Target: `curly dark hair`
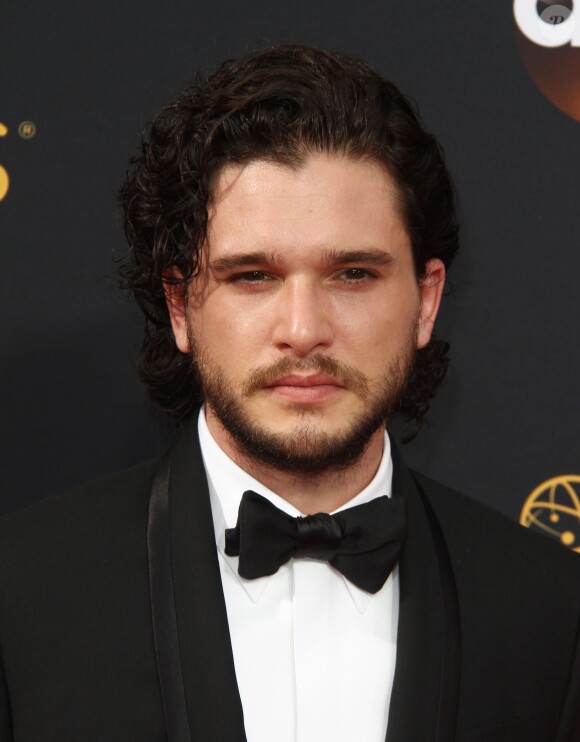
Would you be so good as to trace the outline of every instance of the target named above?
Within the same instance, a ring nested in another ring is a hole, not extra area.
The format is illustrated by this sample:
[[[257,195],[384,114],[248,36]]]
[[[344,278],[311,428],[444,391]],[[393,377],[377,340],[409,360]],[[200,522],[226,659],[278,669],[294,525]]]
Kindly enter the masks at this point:
[[[145,335],[138,370],[156,408],[179,422],[186,420],[202,402],[203,395],[197,371],[175,345],[163,288],[170,269],[186,284],[199,270],[199,255],[206,236],[212,179],[225,166],[264,158],[298,168],[310,151],[372,158],[385,166],[398,187],[400,213],[411,239],[416,274],[420,281],[429,258],[440,258],[448,269],[458,249],[458,229],[455,210],[455,191],[439,143],[424,128],[414,105],[391,83],[380,77],[367,63],[356,58],[296,44],[286,44],[260,50],[226,62],[213,74],[201,75],[157,114],[143,138],[140,153],[133,157],[121,195],[129,253],[119,270],[121,286],[131,292],[145,315]],[[417,351],[410,378],[395,413],[415,421],[417,432],[448,366],[448,344],[435,336],[427,346]]]

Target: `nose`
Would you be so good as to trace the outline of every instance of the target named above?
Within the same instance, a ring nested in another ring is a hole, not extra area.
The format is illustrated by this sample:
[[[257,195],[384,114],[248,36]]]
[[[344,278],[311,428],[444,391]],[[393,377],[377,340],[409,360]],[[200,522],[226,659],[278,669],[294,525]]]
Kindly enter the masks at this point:
[[[308,277],[301,276],[285,281],[284,285],[277,294],[274,315],[273,343],[277,349],[287,353],[291,352],[299,357],[305,357],[314,352],[318,352],[330,346],[333,340],[330,299],[325,294],[324,289]]]

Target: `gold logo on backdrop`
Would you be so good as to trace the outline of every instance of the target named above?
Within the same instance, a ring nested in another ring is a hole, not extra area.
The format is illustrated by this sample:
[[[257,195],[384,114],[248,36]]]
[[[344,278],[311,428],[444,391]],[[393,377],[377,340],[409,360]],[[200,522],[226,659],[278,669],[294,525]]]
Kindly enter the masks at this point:
[[[34,137],[38,131],[35,123],[31,121],[22,121],[18,127],[18,134],[23,139],[30,139]],[[8,173],[4,167],[0,164],[0,201],[2,201],[6,196],[9,190],[10,180]],[[8,128],[4,123],[0,121],[0,139],[8,135]]]
[[[36,125],[31,121],[24,121],[20,123],[18,128],[18,132],[21,138],[25,139],[29,139],[35,136],[36,132]]]
[[[9,177],[7,171],[0,164],[0,201],[2,201],[6,195],[8,191],[9,187]]]
[[[0,201],[2,201],[6,195],[8,191],[9,187],[9,177],[7,172],[4,167],[0,166]],[[0,137],[6,136],[8,132],[7,126],[0,121]]]
[[[563,475],[549,479],[534,489],[525,502],[520,517],[520,524],[535,530],[541,531],[557,539],[566,546],[580,553],[580,475]]]

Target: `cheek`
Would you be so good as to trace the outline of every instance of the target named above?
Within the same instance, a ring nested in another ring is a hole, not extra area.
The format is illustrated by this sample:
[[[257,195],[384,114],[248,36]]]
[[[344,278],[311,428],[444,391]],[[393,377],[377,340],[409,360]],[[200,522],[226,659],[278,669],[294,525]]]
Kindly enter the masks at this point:
[[[394,352],[408,343],[410,338],[415,337],[420,307],[418,292],[412,289],[398,292],[393,291],[386,295],[378,294],[368,302],[354,303],[347,307],[343,307],[339,315],[340,337],[353,349],[360,353],[359,361],[364,362],[365,358],[385,358],[385,353]]]
[[[207,354],[215,362],[224,368],[241,369],[257,365],[259,357],[260,339],[263,334],[263,328],[258,316],[246,310],[242,311],[238,305],[210,300],[191,317],[191,328],[198,348]]]

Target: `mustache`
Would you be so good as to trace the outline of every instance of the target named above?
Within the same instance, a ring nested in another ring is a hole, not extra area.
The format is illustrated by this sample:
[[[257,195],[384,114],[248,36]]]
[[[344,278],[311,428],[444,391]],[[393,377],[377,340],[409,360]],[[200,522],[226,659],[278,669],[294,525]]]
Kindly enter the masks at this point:
[[[321,354],[316,354],[306,359],[299,359],[287,357],[282,358],[271,365],[256,367],[250,370],[248,377],[242,388],[243,394],[248,395],[274,383],[281,377],[295,373],[322,373],[331,376],[346,388],[358,394],[364,394],[368,392],[369,383],[365,375],[356,369],[329,356]]]

